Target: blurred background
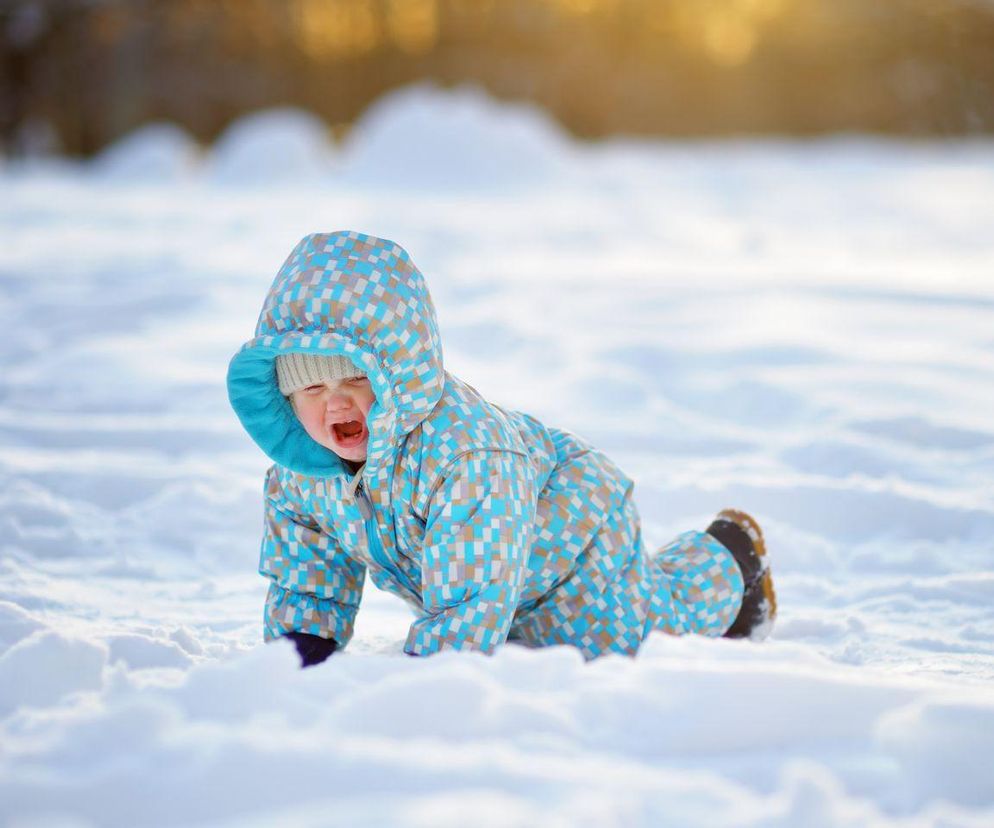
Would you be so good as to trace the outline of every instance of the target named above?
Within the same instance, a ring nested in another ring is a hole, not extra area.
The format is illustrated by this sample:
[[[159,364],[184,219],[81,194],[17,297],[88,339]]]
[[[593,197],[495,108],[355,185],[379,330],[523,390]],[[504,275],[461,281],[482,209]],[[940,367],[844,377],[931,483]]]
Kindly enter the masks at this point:
[[[994,132],[994,3],[989,0],[487,0],[4,0],[0,7],[0,139],[8,158],[54,153],[88,157],[142,124],[169,120],[203,143],[210,143],[241,114],[278,105],[310,109],[341,139],[371,102],[389,90],[425,79],[441,86],[475,83],[496,98],[534,103],[576,137],[641,136],[810,135],[845,131],[907,136],[967,136]]]

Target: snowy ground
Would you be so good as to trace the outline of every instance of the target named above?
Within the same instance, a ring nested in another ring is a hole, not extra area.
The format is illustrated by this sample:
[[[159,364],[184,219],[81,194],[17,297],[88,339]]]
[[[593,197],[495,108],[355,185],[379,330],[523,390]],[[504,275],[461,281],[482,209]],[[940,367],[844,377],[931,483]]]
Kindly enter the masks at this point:
[[[856,139],[792,142],[573,145],[534,113],[503,109],[467,92],[448,96],[422,90],[398,96],[371,113],[348,145],[335,149],[306,117],[283,112],[239,124],[204,158],[178,130],[151,129],[85,166],[54,163],[0,167],[0,465],[0,825],[410,825],[414,826],[991,825],[994,817],[994,144],[909,144]],[[353,645],[321,668],[299,672],[289,647],[259,645],[264,581],[255,574],[265,459],[242,432],[227,404],[223,381],[228,359],[249,335],[270,278],[301,235],[350,228],[400,241],[427,275],[438,307],[449,368],[495,400],[591,437],[635,477],[648,540],[657,545],[730,504],[752,511],[766,527],[782,607],[778,628],[766,644],[654,637],[635,660],[612,656],[586,665],[574,650],[506,647],[494,657],[453,653],[422,660],[398,656],[409,618],[399,601],[368,586]]]

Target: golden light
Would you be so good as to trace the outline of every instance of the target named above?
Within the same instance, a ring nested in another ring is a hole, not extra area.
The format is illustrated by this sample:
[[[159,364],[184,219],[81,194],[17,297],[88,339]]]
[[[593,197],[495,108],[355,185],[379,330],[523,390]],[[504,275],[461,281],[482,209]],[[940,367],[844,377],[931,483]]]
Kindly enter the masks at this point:
[[[615,10],[620,0],[551,0],[552,5],[556,7],[558,12],[580,16],[596,13],[603,15],[611,15]]]
[[[793,0],[739,0],[738,4],[741,8],[743,12],[755,20],[770,20],[779,16],[786,10]]]
[[[371,0],[296,0],[297,26],[301,46],[307,54],[316,59],[357,55],[365,53],[373,49],[381,40],[381,32]]]
[[[460,25],[468,24],[473,27],[484,26],[490,22],[495,10],[497,0],[449,0],[449,8]]]
[[[673,31],[690,46],[702,50],[714,63],[731,68],[741,65],[751,57],[762,36],[764,28],[787,11],[795,0],[695,0],[697,1],[670,5],[650,13],[649,23],[658,31]]]
[[[389,0],[387,7],[387,28],[394,43],[404,52],[415,55],[427,53],[434,45],[438,36],[438,12],[436,0]]]
[[[598,4],[596,0],[558,0],[558,5],[562,11],[574,14],[587,14],[593,11]]]
[[[741,65],[750,57],[758,39],[758,31],[754,24],[743,19],[731,16],[725,17],[716,16],[705,20],[703,27],[703,44],[710,57],[717,63],[730,67]]]

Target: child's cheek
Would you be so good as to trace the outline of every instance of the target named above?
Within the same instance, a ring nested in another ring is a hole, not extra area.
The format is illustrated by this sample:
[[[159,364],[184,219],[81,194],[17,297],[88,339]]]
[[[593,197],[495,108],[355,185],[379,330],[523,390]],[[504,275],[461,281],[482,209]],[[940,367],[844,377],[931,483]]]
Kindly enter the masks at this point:
[[[322,428],[323,424],[321,416],[316,411],[312,410],[307,412],[307,417],[304,423],[307,430],[313,435],[320,435],[323,429]]]
[[[294,410],[298,420],[312,438],[318,439],[320,431],[318,418],[313,407],[305,404],[295,406]]]
[[[369,412],[376,400],[375,394],[370,390],[367,396],[362,401],[362,409],[364,417],[368,417]]]

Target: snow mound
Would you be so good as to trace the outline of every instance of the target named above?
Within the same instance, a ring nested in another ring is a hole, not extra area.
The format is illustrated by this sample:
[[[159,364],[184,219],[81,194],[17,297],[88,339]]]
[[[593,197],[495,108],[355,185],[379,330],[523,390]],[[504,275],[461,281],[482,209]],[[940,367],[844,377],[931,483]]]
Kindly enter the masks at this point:
[[[462,87],[450,91],[427,85],[416,85],[388,94],[368,109],[356,124],[345,147],[345,178],[356,184],[404,189],[427,188],[434,190],[471,189],[491,191],[547,183],[564,172],[565,157],[570,151],[570,141],[549,118],[531,105],[499,103],[476,88]]]
[[[992,748],[991,705],[979,692],[946,693],[926,683],[826,665],[793,646],[750,647],[722,641],[653,639],[637,662],[616,655],[588,665],[567,647],[537,651],[509,645],[493,657],[445,652],[427,663],[385,655],[339,656],[326,669],[298,672],[292,647],[280,644],[190,666],[183,674],[128,669],[101,647],[44,632],[15,647],[0,663],[27,672],[30,680],[14,693],[0,681],[8,716],[0,721],[0,799],[20,815],[56,814],[108,825],[128,824],[125,817],[147,806],[161,825],[198,824],[222,813],[230,825],[328,824],[317,816],[328,797],[343,825],[465,825],[465,807],[483,802],[498,809],[473,823],[488,826],[719,825],[767,826],[904,825],[902,813],[964,826],[994,803],[982,761]],[[89,797],[60,781],[85,772]],[[190,767],[197,767],[198,786],[189,787]],[[157,657],[141,667],[167,666]],[[688,715],[695,708],[715,715]]]
[[[333,163],[334,150],[330,141],[327,127],[321,119],[305,111],[292,108],[279,108],[256,112],[242,117],[230,125],[215,143],[207,164],[207,175],[218,184],[246,184],[292,182],[327,175]]]
[[[994,750],[994,701],[989,696],[973,698],[942,698],[920,701],[890,713],[877,726],[877,741],[884,749],[895,757],[905,774],[906,796],[917,804],[940,798],[968,806],[991,807],[994,802],[994,788],[987,763],[976,761],[976,757],[991,755]]]
[[[0,717],[22,707],[46,707],[60,702],[68,695],[79,691],[100,689],[102,682],[102,672],[107,658],[106,647],[83,640],[67,637],[53,631],[37,631],[16,644],[0,656]]]
[[[145,182],[160,182],[181,180],[193,174],[199,161],[199,149],[196,142],[186,131],[171,123],[154,123],[139,128],[120,139],[98,155],[92,163],[93,172],[114,181]]]
[[[28,612],[12,602],[0,600],[0,654],[33,632],[43,627],[42,623],[36,619]]]

